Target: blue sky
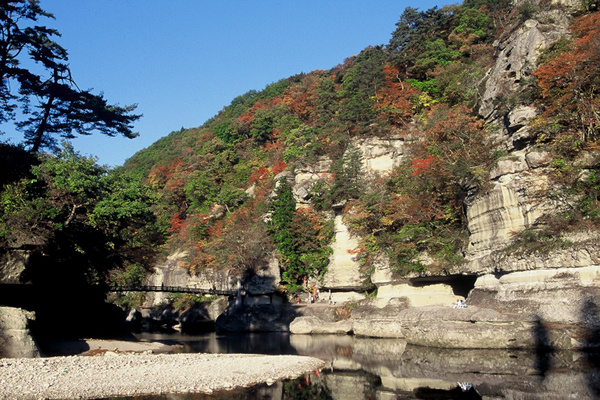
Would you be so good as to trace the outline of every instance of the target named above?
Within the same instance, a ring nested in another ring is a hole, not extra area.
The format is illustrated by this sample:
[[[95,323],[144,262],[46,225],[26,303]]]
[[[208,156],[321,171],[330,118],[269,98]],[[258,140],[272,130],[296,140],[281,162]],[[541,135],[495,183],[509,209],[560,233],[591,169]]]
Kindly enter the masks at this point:
[[[56,20],[41,20],[44,24],[58,30],[63,36],[56,41],[69,51],[69,61],[74,79],[80,88],[102,93],[109,102],[122,105],[139,104],[136,112],[144,115],[135,125],[135,130],[141,134],[137,139],[112,138],[99,134],[78,138],[72,141],[76,149],[83,154],[98,157],[99,163],[113,166],[120,165],[136,152],[175,130],[198,127],[230,103],[233,98],[250,90],[261,90],[268,84],[299,73],[331,68],[370,45],[387,44],[399,18],[406,7],[413,7],[423,11],[433,7],[457,3],[457,1],[399,0],[345,0],[212,0],[41,0],[41,8],[54,14]],[[21,137],[13,137],[11,142],[18,142]],[[0,140],[7,140],[9,136],[3,135]]]

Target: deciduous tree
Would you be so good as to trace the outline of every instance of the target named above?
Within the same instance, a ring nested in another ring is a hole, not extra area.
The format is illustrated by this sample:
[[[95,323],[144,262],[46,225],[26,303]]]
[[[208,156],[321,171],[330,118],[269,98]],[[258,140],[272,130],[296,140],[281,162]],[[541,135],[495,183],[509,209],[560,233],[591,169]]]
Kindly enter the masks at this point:
[[[545,122],[541,124],[558,126],[560,132],[565,133],[577,131],[582,141],[595,141],[600,139],[600,13],[597,12],[580,17],[573,22],[571,28],[575,36],[574,40],[564,51],[554,58],[549,60],[533,74],[537,77],[545,109],[544,114]]]

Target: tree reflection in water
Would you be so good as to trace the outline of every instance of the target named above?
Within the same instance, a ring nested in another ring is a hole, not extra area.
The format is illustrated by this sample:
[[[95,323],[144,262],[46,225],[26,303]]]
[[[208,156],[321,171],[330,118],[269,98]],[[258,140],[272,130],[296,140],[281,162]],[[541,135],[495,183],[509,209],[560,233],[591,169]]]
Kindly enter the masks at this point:
[[[468,399],[490,398],[599,399],[598,383],[600,379],[598,359],[591,353],[554,350],[544,352],[542,360],[536,351],[496,350],[438,349],[413,346],[397,339],[374,339],[349,336],[268,334],[234,335],[230,339],[236,344],[228,343],[228,336],[211,334],[200,336],[167,336],[183,343],[187,351],[224,353],[229,351],[260,353],[262,343],[269,354],[277,354],[274,343],[278,343],[280,354],[294,354],[317,357],[326,361],[326,367],[316,373],[296,379],[227,392],[216,392],[210,395],[172,395],[160,397],[122,398],[127,400],[272,399],[276,400],[315,399],[373,400],[380,399]],[[539,335],[541,345],[549,343],[543,331]],[[588,336],[590,343],[599,332],[591,332]],[[594,311],[592,305],[588,304],[587,316]],[[548,349],[540,345],[539,351]]]

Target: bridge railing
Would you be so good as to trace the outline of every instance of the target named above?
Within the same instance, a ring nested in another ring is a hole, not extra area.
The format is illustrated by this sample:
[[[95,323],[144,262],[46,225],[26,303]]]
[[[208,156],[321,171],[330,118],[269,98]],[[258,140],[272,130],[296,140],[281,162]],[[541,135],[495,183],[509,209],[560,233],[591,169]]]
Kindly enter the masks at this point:
[[[188,293],[208,295],[217,295],[232,296],[236,294],[236,291],[230,290],[205,289],[192,287],[170,286],[162,285],[158,286],[146,285],[123,285],[121,286],[112,286],[108,291],[115,292],[160,292],[183,293]]]

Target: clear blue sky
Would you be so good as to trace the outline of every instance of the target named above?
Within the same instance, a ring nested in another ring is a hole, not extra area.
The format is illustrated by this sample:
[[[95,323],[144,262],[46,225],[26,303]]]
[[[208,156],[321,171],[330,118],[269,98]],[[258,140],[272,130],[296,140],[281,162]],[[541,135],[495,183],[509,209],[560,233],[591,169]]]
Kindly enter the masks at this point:
[[[175,130],[197,127],[230,103],[233,98],[252,89],[261,90],[268,84],[299,73],[331,68],[370,45],[387,44],[399,18],[406,7],[413,7],[423,11],[433,7],[457,3],[457,1],[401,0],[270,0],[41,0],[42,8],[54,14],[57,19],[41,21],[63,34],[57,41],[69,52],[69,60],[74,79],[80,88],[103,92],[108,102],[123,105],[138,103],[137,113],[145,114],[135,125],[135,130],[141,134],[137,139],[113,138],[98,134],[73,140],[74,147],[83,154],[97,156],[100,164],[120,165],[136,152]]]

